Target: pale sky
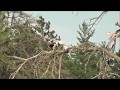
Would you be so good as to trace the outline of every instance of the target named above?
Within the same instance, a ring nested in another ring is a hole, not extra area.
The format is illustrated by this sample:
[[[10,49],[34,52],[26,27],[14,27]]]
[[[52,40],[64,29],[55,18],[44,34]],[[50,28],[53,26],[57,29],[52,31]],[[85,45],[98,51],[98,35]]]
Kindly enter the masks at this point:
[[[93,18],[98,16],[103,12],[101,11],[79,11],[78,14],[77,13],[77,11],[73,11],[73,14],[72,11],[25,11],[26,13],[31,14],[35,17],[38,16],[42,16],[45,20],[46,22],[49,21],[51,22],[51,28],[49,29],[54,30],[55,30],[56,33],[60,36],[61,36],[61,40],[67,45],[76,45],[76,44],[78,41],[76,37],[78,36],[78,35],[77,31],[81,31],[79,29],[79,25],[81,25],[83,21],[87,21],[91,18]],[[98,43],[101,43],[103,41],[108,41],[109,36],[106,34],[109,32],[114,32],[118,29],[120,28],[114,24],[117,22],[120,22],[120,20],[119,15],[120,11],[110,11],[106,14],[105,14],[103,18],[98,25],[97,25],[92,29],[95,29],[95,33],[91,39],[90,40],[90,41]],[[117,47],[116,45],[117,51],[120,47],[120,41],[118,38],[117,43]],[[75,15],[77,14],[77,16]]]

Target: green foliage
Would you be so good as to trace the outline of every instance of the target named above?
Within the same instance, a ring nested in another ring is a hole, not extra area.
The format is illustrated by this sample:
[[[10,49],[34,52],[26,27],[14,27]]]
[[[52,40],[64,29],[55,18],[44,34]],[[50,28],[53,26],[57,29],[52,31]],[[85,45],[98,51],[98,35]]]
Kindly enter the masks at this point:
[[[115,54],[120,57],[120,50],[118,50],[119,51]]]
[[[97,63],[99,59],[98,56],[94,55],[96,54],[91,55],[92,52],[87,54],[86,53],[88,52],[81,52],[77,53],[71,56],[73,58],[71,59],[70,60],[70,61],[67,66],[69,68],[72,75],[72,77],[76,78],[77,79],[86,79],[90,78],[95,75],[98,71],[98,69],[96,65],[96,63]]]
[[[97,66],[97,63],[101,56],[96,52],[94,51],[89,52],[84,50],[73,53],[64,53],[63,56],[56,53],[54,54],[49,53],[54,51],[50,48],[48,47],[47,43],[48,42],[44,40],[46,35],[51,39],[56,39],[60,40],[60,36],[56,35],[54,30],[50,31],[50,25],[51,25],[50,21],[46,22],[44,18],[41,15],[38,19],[34,20],[28,15],[20,11],[0,11],[0,73],[0,78],[3,79],[7,79],[14,74],[15,74],[16,70],[19,70],[18,71],[14,78],[17,79],[41,79],[39,78],[49,79],[54,78],[54,79],[58,78],[69,79],[88,79],[99,73],[99,70]],[[80,48],[84,48],[84,49],[95,46],[94,45],[94,43],[89,41],[89,40],[93,35],[95,32],[95,30],[90,30],[89,25],[85,22],[84,21],[81,27],[79,24],[80,31],[78,31],[79,37],[77,37],[79,43],[77,43]],[[24,62],[26,61],[18,59],[15,59],[14,56],[23,58],[29,58],[38,54],[39,52],[40,54],[37,58],[29,59],[25,64]],[[114,63],[116,67],[111,66],[114,71],[118,73],[119,73],[119,71],[120,65],[116,62],[115,61],[109,63],[113,64]],[[9,15],[13,15],[11,21],[7,23],[11,24],[6,28],[7,25],[6,25],[4,20],[8,15],[9,12]],[[32,25],[34,22],[31,21],[36,21],[36,26]],[[120,49],[117,55],[120,56]],[[61,69],[60,66],[60,60],[61,62]],[[36,34],[40,32],[40,35]],[[47,54],[45,53],[44,52],[47,52]],[[42,51],[43,53],[40,53]]]
[[[82,31],[77,31],[80,37],[77,37],[77,38],[79,42],[80,43],[77,43],[78,45],[83,44],[81,45],[86,45],[86,46],[90,44],[89,40],[90,38],[91,37],[92,37],[95,32],[95,30],[90,31],[89,29],[89,25],[88,25],[84,22],[83,21],[82,28],[81,27],[79,24],[79,29]]]
[[[7,16],[7,12],[5,11],[1,11],[3,12],[0,12],[0,50],[0,78],[3,78],[8,79],[13,72],[18,69],[23,62],[24,61],[22,61],[18,59],[12,58],[12,56],[15,56],[23,58],[28,58],[33,56],[41,52],[42,51],[48,51],[52,49],[50,48],[49,48],[47,44],[44,40],[45,33],[50,38],[57,38],[57,36],[54,36],[55,32],[54,30],[50,32],[50,21],[46,22],[45,21],[43,17],[41,16],[35,21],[37,21],[36,26],[32,26],[31,18],[27,15],[24,13],[15,11],[13,12],[9,12],[9,14],[13,15],[17,18],[11,19],[12,24],[8,26],[9,27],[4,30],[6,26],[3,22],[4,18],[3,16]],[[34,60],[34,59],[27,62],[21,68],[15,77],[17,79],[33,79],[40,78],[40,76],[46,71],[48,64],[49,66],[49,61],[53,59],[54,57],[55,56],[45,55],[43,54]],[[47,75],[42,78],[54,78],[49,75],[45,74]],[[60,76],[64,78],[67,72],[63,71],[64,76]],[[38,35],[37,33],[38,32],[42,35]],[[58,68],[59,64],[56,62]],[[65,69],[64,67],[61,68]],[[43,32],[47,31],[46,32],[46,33]],[[48,72],[49,74],[51,73],[49,72]],[[59,73],[55,74],[58,75],[58,74]],[[52,66],[51,67],[52,69]]]
[[[71,59],[70,57],[69,64],[67,66],[70,70],[72,77],[78,79],[86,79],[90,78],[95,75],[98,71],[98,69],[96,65],[97,61],[98,63],[99,58],[98,54],[94,53],[96,52],[90,52],[84,51],[80,52],[82,51],[78,52],[73,54],[71,54]],[[79,37],[77,37],[78,41],[79,41],[78,45],[80,48],[84,48],[91,47],[95,44],[91,42],[89,42],[90,37],[92,37],[95,31],[96,30],[89,31],[89,25],[87,25],[84,21],[81,28],[79,24],[80,31],[78,31]]]

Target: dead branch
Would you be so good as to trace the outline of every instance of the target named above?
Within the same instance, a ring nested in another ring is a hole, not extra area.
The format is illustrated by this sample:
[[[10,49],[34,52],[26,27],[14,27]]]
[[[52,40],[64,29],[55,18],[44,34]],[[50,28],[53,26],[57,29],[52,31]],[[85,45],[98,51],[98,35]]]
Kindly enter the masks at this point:
[[[59,78],[60,80],[60,76],[61,68],[61,63],[63,55],[64,54],[62,54],[59,60]]]
[[[18,68],[15,72],[10,75],[10,79],[14,79],[14,78],[19,71],[25,63],[29,60],[36,58],[41,55],[42,56],[43,55],[47,55],[48,57],[48,55],[52,56],[56,56],[57,54],[57,56],[61,55],[60,59],[59,60],[59,72],[58,70],[59,74],[59,80],[60,78],[61,65],[62,55],[65,53],[67,53],[66,50],[57,50],[55,51],[43,51],[38,54],[26,59],[24,58],[19,57],[15,56],[10,56],[8,57],[12,57],[16,59],[24,61]],[[120,61],[120,57],[119,57],[106,49],[107,48],[97,47],[98,46],[86,48],[82,48],[75,46],[73,47],[69,47],[71,48],[67,49],[67,51],[72,49],[71,53],[72,52],[76,53],[74,52],[80,52],[87,51],[91,52],[95,51],[96,53],[96,51],[103,52],[110,57],[111,57],[118,61],[119,63]],[[47,73],[50,66],[51,61],[50,61],[48,66],[46,70],[42,75],[40,78],[41,78]],[[104,74],[103,77],[104,79]]]
[[[104,51],[107,55],[113,58],[119,62],[120,62],[120,57],[119,57],[111,52],[106,50],[105,48],[99,48],[100,51]]]
[[[114,75],[120,78],[120,75],[119,75],[115,73],[109,73],[110,75]]]
[[[21,57],[13,56],[8,56],[8,57],[16,59],[23,61],[26,61],[26,59]]]
[[[99,74],[91,78],[91,79],[95,79],[101,76],[99,75],[102,75],[102,72],[99,73]]]
[[[13,58],[20,60],[25,61],[38,57],[41,53],[40,51],[40,53],[31,57],[26,59],[21,57],[15,56],[7,56]]]
[[[86,72],[88,63],[89,63],[91,57],[95,52],[94,50],[91,54],[91,55],[88,56],[88,59],[86,63],[85,64],[85,74]]]
[[[40,78],[41,79],[45,74],[46,76],[47,71],[48,72],[52,59],[49,63],[49,64],[46,70],[42,75]]]
[[[14,79],[16,75],[22,67],[29,59],[25,61],[18,67],[18,69],[10,75],[9,79]]]
[[[54,57],[53,62],[52,73],[51,73],[53,78],[55,78],[53,72],[54,72],[55,64],[55,58],[57,57]]]
[[[113,58],[115,58],[115,61],[116,59],[119,63],[120,61],[120,57],[119,57],[111,52],[107,50],[104,48],[96,46],[94,47],[86,48],[88,49],[77,47],[78,46],[75,46],[68,48],[66,52],[66,50],[62,50],[50,51],[43,51],[36,55],[26,59],[24,58],[19,57],[15,56],[9,56],[14,58],[17,59],[22,60],[26,61],[24,60],[29,60],[37,57],[41,54],[45,55],[43,54],[48,55],[60,55],[65,53],[69,50],[72,49],[71,53],[74,53],[80,51],[78,52],[82,51],[80,52],[85,51],[92,52],[93,51],[97,51],[104,52],[109,56]]]
[[[14,56],[13,57],[13,58],[21,60],[24,60],[24,62],[19,66],[17,70],[10,75],[9,79],[14,79],[14,78],[19,71],[26,62],[31,59],[38,57],[41,53],[40,51],[40,53],[32,57],[25,59],[20,57]],[[11,55],[11,57],[12,57],[12,56]]]
[[[102,19],[103,16],[107,11],[104,11],[97,17],[96,18],[90,19],[90,22],[91,22],[91,20],[95,19],[95,21],[91,24],[89,23],[92,26],[89,28],[89,32],[95,24],[97,21],[100,22],[100,20]],[[100,19],[100,20],[99,20]],[[98,20],[99,20],[99,21]]]

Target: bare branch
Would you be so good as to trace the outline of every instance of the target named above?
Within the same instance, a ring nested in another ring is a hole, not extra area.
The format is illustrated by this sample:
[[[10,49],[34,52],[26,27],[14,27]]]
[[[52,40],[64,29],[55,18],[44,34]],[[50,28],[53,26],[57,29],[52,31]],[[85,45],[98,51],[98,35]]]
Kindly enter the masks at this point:
[[[42,78],[45,74],[46,76],[47,71],[48,72],[52,59],[49,63],[49,64],[46,70],[42,75],[40,78]]]
[[[85,51],[92,52],[93,51],[97,51],[104,52],[109,56],[116,59],[119,63],[120,61],[120,57],[119,57],[111,52],[106,50],[105,48],[100,47],[96,46],[94,47],[90,47],[86,49],[87,48],[81,48],[76,46],[72,46],[74,47],[71,47],[66,50],[62,50],[50,51],[43,51],[36,55],[32,57],[26,59],[19,57],[15,56],[11,56],[11,57],[21,60],[21,59],[25,61],[26,60],[32,59],[37,57],[41,54],[46,54],[50,55],[48,54],[53,55],[60,55],[66,53],[70,50],[72,49],[71,53],[74,53],[80,51],[78,52],[82,51],[80,52]]]
[[[8,56],[8,57],[16,59],[23,61],[26,61],[27,59],[21,57],[13,56]]]
[[[91,54],[91,55],[88,56],[88,59],[86,63],[85,64],[85,73],[86,73],[88,62],[89,62],[91,57],[95,52],[94,50]]]
[[[9,79],[14,79],[16,75],[22,67],[28,60],[38,57],[41,53],[40,51],[40,53],[32,57],[25,59],[20,57],[14,56],[13,57],[13,58],[21,60],[25,60],[24,61],[18,68],[15,72],[10,75]],[[11,57],[12,57],[12,56],[11,55]]]
[[[109,73],[110,75],[114,75],[120,78],[120,75],[119,75],[115,73]]]
[[[99,74],[91,78],[91,79],[95,79],[101,76],[99,75],[102,75],[102,72],[99,73]]]
[[[15,72],[10,75],[9,79],[14,79],[16,75],[22,67],[29,59],[25,61],[24,61]]]
[[[94,18],[93,19],[90,19],[90,22],[91,22],[91,20],[96,19],[92,24],[89,23],[92,26],[89,28],[89,32],[95,24],[98,21],[99,23],[103,16],[106,13],[106,11],[103,11],[98,17]],[[100,19],[100,20],[99,20]],[[98,20],[99,20],[99,21]]]
[[[52,73],[51,73],[53,78],[55,78],[53,72],[54,72],[55,64],[55,58],[54,56],[53,63],[54,61],[52,69]]]
[[[60,76],[61,68],[61,63],[63,55],[64,54],[62,54],[59,60],[59,78],[60,80]]]

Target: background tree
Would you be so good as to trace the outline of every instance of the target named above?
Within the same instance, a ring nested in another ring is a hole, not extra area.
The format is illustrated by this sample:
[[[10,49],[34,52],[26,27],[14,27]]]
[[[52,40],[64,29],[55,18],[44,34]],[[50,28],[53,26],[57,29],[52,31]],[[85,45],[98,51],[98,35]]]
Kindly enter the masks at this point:
[[[70,68],[70,72],[71,72],[74,78],[80,78],[78,79],[82,78],[83,79],[92,77],[94,74],[95,76],[95,73],[99,71],[97,71],[96,62],[98,61],[99,57],[94,51],[92,52],[88,52],[84,50],[83,51],[79,51],[71,55],[70,61],[72,61],[68,64],[68,68]],[[90,32],[89,27],[89,25],[87,23],[83,22],[82,24],[82,28],[79,24],[80,31],[78,31],[79,37],[77,37],[77,38],[79,42],[80,43],[77,43],[80,48],[84,48],[85,49],[91,47],[93,47],[94,43],[93,43],[89,41],[90,37],[92,37],[95,32],[95,30],[91,30]]]
[[[54,51],[48,45],[48,41],[51,39],[60,40],[60,36],[58,36],[55,32],[55,30],[51,30],[50,27],[50,21],[46,22],[44,18],[40,16],[36,19],[29,15],[21,11],[1,11],[0,14],[0,73],[0,78],[19,79],[42,79],[40,78],[49,79],[47,78],[59,79],[63,78],[66,79],[73,78],[77,78],[81,79],[82,78],[86,79],[90,78],[94,79],[95,78],[101,79],[112,78],[120,78],[119,73],[119,69],[120,57],[119,57],[115,54],[105,47],[105,43],[101,43],[100,45],[96,45],[95,43],[89,41],[89,40],[93,35],[96,31],[91,29],[102,16],[106,13],[104,12],[99,16],[93,19],[92,19],[91,18],[89,23],[84,22],[83,21],[82,26],[79,26],[80,30],[79,32],[78,30],[79,37],[77,37],[77,38],[79,42],[77,46],[72,46],[67,49],[68,50],[58,49]],[[90,24],[91,20],[95,20],[92,24],[91,22]]]

